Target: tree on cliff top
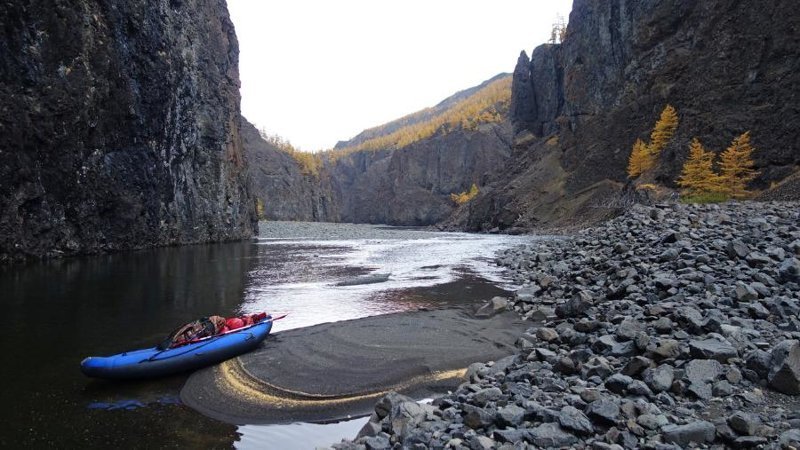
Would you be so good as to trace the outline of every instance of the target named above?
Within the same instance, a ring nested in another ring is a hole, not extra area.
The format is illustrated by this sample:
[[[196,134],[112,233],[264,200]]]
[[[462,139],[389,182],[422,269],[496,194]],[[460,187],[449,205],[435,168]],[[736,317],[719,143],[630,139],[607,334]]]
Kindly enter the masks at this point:
[[[627,171],[629,178],[636,178],[644,172],[653,167],[655,161],[646,144],[641,139],[637,139],[633,146],[633,148],[629,160]]]
[[[721,155],[720,170],[721,183],[723,191],[734,198],[743,198],[748,195],[747,184],[753,180],[759,174],[753,168],[754,162],[752,159],[752,153],[755,149],[751,146],[750,141],[749,131],[734,139],[732,143]]]
[[[684,194],[688,196],[695,196],[708,194],[722,192],[721,180],[718,174],[714,172],[713,166],[715,155],[714,153],[706,150],[697,138],[694,138],[690,144],[690,153],[688,158],[683,167],[682,172],[676,183],[684,189]]]
[[[675,108],[668,104],[663,110],[651,134],[649,149],[652,154],[657,157],[674,135],[678,125],[678,117]]]

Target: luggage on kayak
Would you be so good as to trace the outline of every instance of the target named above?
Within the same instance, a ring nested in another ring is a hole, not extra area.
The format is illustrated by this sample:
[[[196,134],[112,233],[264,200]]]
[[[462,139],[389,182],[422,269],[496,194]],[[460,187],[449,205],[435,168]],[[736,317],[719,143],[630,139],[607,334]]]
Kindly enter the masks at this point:
[[[225,319],[221,317],[223,326],[218,333],[207,336],[199,336],[178,342],[167,339],[155,347],[125,352],[106,357],[89,356],[81,362],[81,370],[86,376],[109,379],[134,379],[159,377],[197,369],[229,359],[252,350],[259,346],[271,331],[274,318],[266,313],[250,316],[253,323],[234,330],[224,329]],[[169,335],[171,339],[177,332],[194,328],[185,328],[193,323],[181,327]],[[206,332],[208,324],[200,318],[201,331]],[[212,318],[204,318],[213,324]],[[182,339],[189,334],[181,334]]]

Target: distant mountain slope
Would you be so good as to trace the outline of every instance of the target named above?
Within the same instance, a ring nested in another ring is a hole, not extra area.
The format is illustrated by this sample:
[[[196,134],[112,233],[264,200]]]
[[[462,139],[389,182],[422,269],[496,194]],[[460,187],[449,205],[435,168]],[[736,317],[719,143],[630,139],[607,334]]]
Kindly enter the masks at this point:
[[[494,180],[502,171],[510,154],[511,132],[508,111],[511,94],[511,76],[502,74],[475,87],[459,92],[435,106],[362,133],[356,138],[326,154],[324,169],[339,219],[346,222],[386,223],[397,225],[431,225],[446,219],[456,207],[449,195],[468,190],[473,183],[481,188]]]
[[[351,139],[346,141],[339,141],[333,149],[341,149],[349,147],[355,147],[366,141],[388,135],[403,127],[409,126],[430,120],[434,117],[441,114],[450,109],[459,102],[468,98],[490,84],[496,81],[508,78],[510,83],[511,74],[505,73],[501,73],[490,79],[485,81],[479,85],[460,91],[447,98],[436,105],[405,116],[382,125],[365,130],[360,133]]]

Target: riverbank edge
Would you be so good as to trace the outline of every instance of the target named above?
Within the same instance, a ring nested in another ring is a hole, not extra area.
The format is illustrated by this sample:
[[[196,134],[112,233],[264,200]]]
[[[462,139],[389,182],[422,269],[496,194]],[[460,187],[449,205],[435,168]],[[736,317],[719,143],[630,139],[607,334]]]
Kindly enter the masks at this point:
[[[800,204],[796,202],[732,203],[720,205],[663,204],[650,207],[636,205],[621,216],[558,241],[544,241],[499,255],[497,262],[511,271],[514,281],[526,283],[513,297],[514,309],[525,318],[542,322],[519,337],[517,354],[495,362],[473,364],[467,372],[468,380],[452,394],[436,399],[432,405],[418,405],[409,398],[391,393],[376,404],[374,413],[355,440],[332,445],[338,449],[394,448],[504,448],[562,447],[593,448],[678,448],[690,445],[779,448],[800,443],[800,321]]]
[[[310,422],[341,420],[370,414],[375,401],[390,391],[397,391],[420,398],[438,396],[453,390],[463,381],[467,365],[476,359],[497,358],[515,353],[515,339],[527,326],[512,311],[475,318],[473,304],[437,309],[423,309],[322,324],[280,332],[270,336],[259,349],[217,365],[193,373],[180,391],[183,403],[205,415],[228,423],[239,424]]]

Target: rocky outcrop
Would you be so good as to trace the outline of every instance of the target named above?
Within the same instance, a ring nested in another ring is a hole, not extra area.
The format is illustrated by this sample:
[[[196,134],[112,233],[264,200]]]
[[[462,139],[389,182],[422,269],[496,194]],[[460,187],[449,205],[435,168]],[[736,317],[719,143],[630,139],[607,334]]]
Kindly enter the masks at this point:
[[[482,124],[477,130],[459,130],[425,139],[396,150],[366,151],[352,153],[338,158],[327,169],[330,176],[331,189],[339,207],[339,216],[342,221],[360,223],[382,223],[396,225],[429,225],[437,223],[448,217],[454,208],[449,194],[467,191],[473,183],[483,186],[495,180],[504,167],[510,155],[511,127],[509,122]]]
[[[263,204],[263,218],[269,220],[330,221],[338,221],[338,213],[332,198],[326,172],[315,174],[306,174],[295,159],[289,154],[263,139],[255,127],[242,117],[242,138],[254,195]]]
[[[614,0],[606,2],[575,0],[564,43],[535,48],[530,59],[521,54],[515,70],[511,111],[518,130],[513,165],[522,168],[491,189],[491,194],[477,198],[471,212],[458,220],[458,225],[473,229],[567,223],[582,215],[588,219],[603,217],[620,208],[613,206],[626,180],[625,166],[635,138],[646,138],[666,103],[676,107],[681,121],[674,139],[663,153],[653,180],[671,187],[687,154],[690,138],[697,137],[709,148],[721,152],[734,137],[750,129],[760,176],[755,186],[762,189],[792,173],[800,162],[800,135],[794,131],[800,126],[800,98],[796,94],[800,79],[800,59],[789,57],[798,50],[797,34],[800,18],[793,5],[777,2],[767,4],[729,0],[701,2],[642,0]]]
[[[204,2],[174,0],[158,2],[101,0],[93,1],[27,1],[0,4],[4,36],[0,45],[0,260],[94,252],[173,244],[239,239],[253,235],[255,208],[249,191],[239,131],[238,43],[223,0]]]

